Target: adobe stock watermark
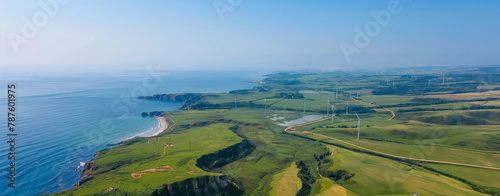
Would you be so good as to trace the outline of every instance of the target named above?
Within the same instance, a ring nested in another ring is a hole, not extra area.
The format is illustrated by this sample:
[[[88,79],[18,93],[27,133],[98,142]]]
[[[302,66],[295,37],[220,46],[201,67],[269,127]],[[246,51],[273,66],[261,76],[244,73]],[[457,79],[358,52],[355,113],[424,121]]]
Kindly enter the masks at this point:
[[[230,12],[234,11],[235,8],[243,3],[243,0],[214,0],[212,4],[218,16],[221,21],[224,21],[224,16],[228,11]]]
[[[40,10],[34,13],[31,18],[25,17],[21,18],[23,24],[20,30],[20,33],[9,32],[7,37],[15,53],[19,53],[21,45],[25,45],[38,34],[40,29],[44,28],[49,23],[51,19],[58,15],[62,6],[67,4],[71,0],[40,0],[38,3]]]
[[[168,75],[162,73],[159,64],[154,67],[148,66],[144,67],[146,72],[141,81],[139,81],[135,87],[131,87],[130,90],[118,97],[110,104],[109,108],[112,113],[118,115],[117,119],[124,119],[132,115],[141,115],[139,114],[131,114],[130,112],[132,109],[140,107],[141,100],[136,98],[140,96],[147,96],[161,85],[164,80],[164,77]],[[66,163],[70,163],[83,157],[87,157],[89,151],[105,142],[105,138],[104,135],[117,129],[117,128],[113,121],[114,118],[105,118],[94,123],[99,126],[94,129],[81,131],[85,137],[85,141],[76,145],[75,149],[66,148],[67,153],[68,155],[63,162]],[[63,177],[59,174],[65,172],[56,164],[52,166],[52,172],[57,178],[59,184],[67,186],[63,183],[67,183]],[[81,166],[77,169],[84,169]]]
[[[358,54],[362,52],[362,49],[366,48],[371,42],[372,38],[379,36],[383,28],[387,27],[391,23],[393,14],[394,15],[400,14],[404,9],[399,0],[390,0],[387,4],[387,8],[382,10],[376,11],[372,10],[370,13],[374,20],[370,21],[365,24],[364,29],[362,29],[357,26],[354,29],[355,34],[353,39],[353,43],[351,44],[344,42],[340,42],[339,46],[347,62],[347,63],[351,63],[352,59],[351,56],[354,54]]]

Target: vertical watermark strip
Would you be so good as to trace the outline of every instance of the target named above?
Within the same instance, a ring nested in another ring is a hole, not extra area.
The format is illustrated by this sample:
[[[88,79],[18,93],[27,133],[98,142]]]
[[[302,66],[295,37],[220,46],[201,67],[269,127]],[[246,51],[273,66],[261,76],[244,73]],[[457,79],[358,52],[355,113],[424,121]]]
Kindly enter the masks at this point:
[[[7,117],[7,129],[8,127],[7,136],[7,141],[9,150],[8,151],[7,161],[8,165],[7,175],[8,183],[8,187],[15,188],[16,186],[16,146],[16,140],[17,136],[16,121],[16,85],[10,82],[7,86],[7,110],[8,108]]]

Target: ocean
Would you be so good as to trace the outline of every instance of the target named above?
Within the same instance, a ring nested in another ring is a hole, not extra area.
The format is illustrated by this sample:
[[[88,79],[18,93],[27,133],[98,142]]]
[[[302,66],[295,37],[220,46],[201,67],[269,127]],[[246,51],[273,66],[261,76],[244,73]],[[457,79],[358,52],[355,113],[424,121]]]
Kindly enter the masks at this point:
[[[82,167],[84,163],[92,159],[96,151],[106,148],[105,144],[113,144],[137,136],[145,136],[150,135],[158,129],[158,122],[154,117],[140,117],[141,112],[160,111],[176,111],[181,103],[149,100],[138,100],[136,96],[164,93],[199,92],[227,92],[231,90],[252,88],[256,85],[245,81],[262,79],[262,73],[254,72],[191,72],[184,71],[162,72],[145,71],[113,73],[82,74],[67,76],[14,77],[7,79],[0,79],[3,89],[0,98],[1,117],[0,122],[3,127],[0,136],[0,187],[0,195],[14,195],[19,196],[52,193],[72,188],[74,184],[80,179],[78,170]],[[16,85],[16,119],[15,123],[17,135],[16,142],[16,179],[15,188],[8,187],[9,163],[8,157],[9,149],[7,123],[7,85],[13,81]]]

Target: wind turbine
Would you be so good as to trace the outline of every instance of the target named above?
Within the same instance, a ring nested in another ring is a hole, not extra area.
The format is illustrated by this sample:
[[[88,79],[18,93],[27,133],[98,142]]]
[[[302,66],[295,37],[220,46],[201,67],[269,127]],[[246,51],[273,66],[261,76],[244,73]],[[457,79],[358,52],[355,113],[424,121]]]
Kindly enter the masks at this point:
[[[333,124],[334,112],[334,104],[332,104],[332,117],[331,118]]]
[[[359,90],[357,90],[356,93],[356,98],[359,98]]]
[[[328,98],[327,103],[327,113],[326,115],[328,118],[329,114],[329,107],[330,103]]]
[[[305,114],[306,104],[306,99],[304,97],[304,103],[303,110],[303,114]]]
[[[338,95],[337,89],[336,87],[335,97],[337,100],[337,93]]]
[[[348,114],[348,108],[349,106],[348,101],[346,101],[346,114]]]
[[[265,101],[265,114],[267,114],[267,99],[263,100]]]
[[[360,118],[359,117],[357,113],[355,113],[358,119],[358,127],[357,125],[358,131],[357,136],[357,140],[359,140],[360,132],[360,121],[363,120],[365,120]]]
[[[235,99],[235,114],[237,111],[237,99]]]

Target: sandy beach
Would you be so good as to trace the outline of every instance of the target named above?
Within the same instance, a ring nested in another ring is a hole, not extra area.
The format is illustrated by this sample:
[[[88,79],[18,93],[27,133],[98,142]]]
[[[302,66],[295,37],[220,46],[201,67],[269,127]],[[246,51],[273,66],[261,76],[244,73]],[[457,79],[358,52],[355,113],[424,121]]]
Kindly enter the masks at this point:
[[[156,136],[158,135],[166,129],[168,128],[168,124],[166,120],[166,117],[164,116],[155,116],[155,118],[159,121],[160,125],[160,127],[157,132],[156,132],[151,136]]]

